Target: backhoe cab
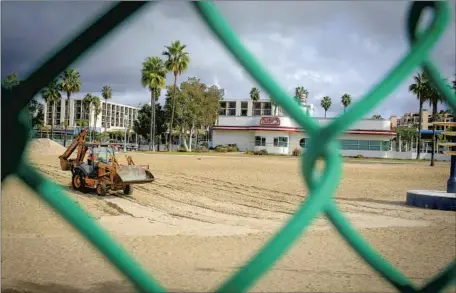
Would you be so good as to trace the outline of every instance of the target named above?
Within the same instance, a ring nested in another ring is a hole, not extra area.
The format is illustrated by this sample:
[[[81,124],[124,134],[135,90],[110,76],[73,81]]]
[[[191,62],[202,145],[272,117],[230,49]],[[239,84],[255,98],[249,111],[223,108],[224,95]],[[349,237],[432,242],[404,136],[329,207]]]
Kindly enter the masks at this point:
[[[130,195],[133,191],[133,185],[147,183],[154,181],[154,177],[150,171],[148,165],[135,165],[130,155],[126,157],[128,165],[120,165],[116,158],[114,149],[110,144],[94,143],[85,143],[85,137],[87,133],[87,129],[83,129],[75,138],[66,151],[59,157],[60,161],[61,169],[65,171],[71,171],[72,175],[72,185],[74,189],[84,191],[88,188],[95,189],[98,195],[103,196],[110,190],[114,191],[123,190],[123,193]],[[76,159],[69,159],[69,158],[76,148],[78,149]],[[90,152],[86,163],[84,158],[88,150]]]

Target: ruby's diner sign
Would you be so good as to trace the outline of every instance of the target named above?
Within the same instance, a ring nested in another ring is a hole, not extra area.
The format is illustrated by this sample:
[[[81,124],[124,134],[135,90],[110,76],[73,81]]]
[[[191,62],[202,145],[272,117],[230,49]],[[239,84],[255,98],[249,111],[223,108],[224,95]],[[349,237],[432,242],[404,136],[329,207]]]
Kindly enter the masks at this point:
[[[279,117],[262,117],[260,120],[260,125],[269,126],[278,126],[280,125],[280,121]]]

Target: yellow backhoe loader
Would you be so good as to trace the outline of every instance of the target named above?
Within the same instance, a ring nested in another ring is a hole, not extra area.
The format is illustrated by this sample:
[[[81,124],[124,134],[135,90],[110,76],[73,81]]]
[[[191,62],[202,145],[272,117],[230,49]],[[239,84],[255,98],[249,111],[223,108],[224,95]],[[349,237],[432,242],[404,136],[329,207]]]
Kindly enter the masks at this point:
[[[74,189],[82,191],[89,189],[96,189],[98,196],[105,196],[109,190],[115,191],[122,190],[124,194],[131,195],[133,191],[133,185],[148,183],[156,180],[149,169],[149,165],[135,165],[130,155],[126,156],[128,165],[120,165],[117,160],[115,155],[115,151],[110,144],[105,144],[96,142],[92,143],[84,142],[88,131],[87,129],[82,129],[72,142],[65,152],[59,157],[61,169],[65,171],[71,171],[72,175],[72,185]],[[76,149],[77,147],[77,155],[75,159],[68,159]],[[84,158],[88,150],[91,151],[86,162],[84,162]]]

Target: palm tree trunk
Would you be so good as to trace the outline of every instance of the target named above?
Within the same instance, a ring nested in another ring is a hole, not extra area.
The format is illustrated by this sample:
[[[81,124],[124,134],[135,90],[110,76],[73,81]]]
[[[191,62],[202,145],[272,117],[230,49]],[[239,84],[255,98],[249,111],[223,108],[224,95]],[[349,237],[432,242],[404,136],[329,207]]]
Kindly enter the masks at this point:
[[[436,127],[434,123],[433,128],[433,132],[431,148],[431,161],[430,166],[434,166],[435,165],[434,161],[435,143],[436,138],[435,135],[435,129]],[[432,103],[432,121],[435,122],[437,117],[437,106],[438,101],[436,100],[435,99]]]
[[[419,92],[418,94],[418,99],[420,103],[419,106],[419,113],[420,117],[419,118],[418,133],[418,137],[417,154],[416,159],[418,160],[420,159],[421,147],[421,138],[422,120],[422,113],[423,103],[421,100]]]
[[[108,107],[107,104],[107,99],[105,99],[105,125],[104,129],[105,127],[105,133],[107,130],[107,121],[108,117],[107,112],[108,114],[107,107]]]
[[[64,147],[66,147],[67,129],[69,122],[69,106],[70,94],[71,93],[67,92],[67,98],[65,107],[64,124]],[[68,117],[68,124],[67,121],[67,115]]]
[[[434,126],[432,138],[431,149],[431,161],[430,166],[434,166],[435,165],[434,160],[435,144],[435,126]]]
[[[52,111],[51,116],[51,140],[55,139],[54,138],[54,123],[55,115],[54,117],[55,113],[54,109],[55,107],[55,102],[53,102],[51,110]]]
[[[95,113],[94,119],[93,124],[94,122],[93,127],[94,132],[96,128],[96,126],[97,116],[99,116]],[[95,138],[92,139],[95,140]],[[95,133],[94,134],[95,136]]]
[[[175,98],[177,83],[177,73],[174,73],[174,79],[173,92],[172,109],[170,125],[169,142],[169,147],[168,151],[171,151],[172,143],[172,138],[173,122],[174,118],[175,108],[176,96]]]
[[[327,114],[326,116],[327,110],[325,108],[325,115],[324,113],[325,117],[324,115],[325,119],[326,119]]]
[[[149,89],[151,90],[151,112],[150,131],[149,150],[155,151],[155,142],[154,135],[155,117],[155,99],[153,91],[153,89]]]
[[[195,123],[193,121],[190,131],[189,146],[189,150],[191,153],[192,149],[192,145],[193,141],[192,140],[194,132],[195,126],[194,127]]]
[[[92,134],[90,129],[90,125],[91,111],[91,103],[89,104],[88,117],[88,122],[89,138],[90,143],[92,140]]]

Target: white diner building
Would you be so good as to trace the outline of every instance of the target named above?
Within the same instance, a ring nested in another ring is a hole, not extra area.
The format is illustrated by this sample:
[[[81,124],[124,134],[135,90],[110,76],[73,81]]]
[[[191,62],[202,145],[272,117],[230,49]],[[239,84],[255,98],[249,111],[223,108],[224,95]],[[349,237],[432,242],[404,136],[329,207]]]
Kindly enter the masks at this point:
[[[296,122],[286,115],[283,111],[268,100],[253,101],[249,100],[225,100],[220,103],[219,116],[212,134],[213,146],[221,145],[236,144],[241,151],[266,149],[268,153],[291,155],[295,147],[304,152],[308,142],[309,135],[298,126]],[[386,157],[386,153],[391,151],[391,143],[396,134],[391,128],[391,122],[387,120],[362,119],[339,137],[341,152],[343,156]],[[313,117],[314,105],[308,104],[305,96],[300,102],[303,111],[322,126],[334,120],[317,117]]]

